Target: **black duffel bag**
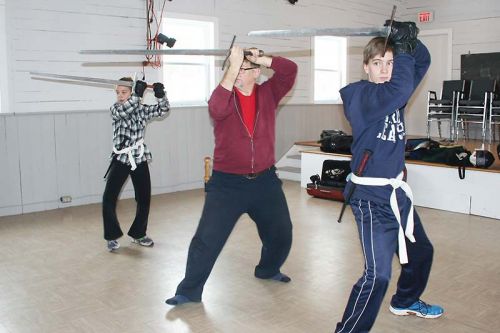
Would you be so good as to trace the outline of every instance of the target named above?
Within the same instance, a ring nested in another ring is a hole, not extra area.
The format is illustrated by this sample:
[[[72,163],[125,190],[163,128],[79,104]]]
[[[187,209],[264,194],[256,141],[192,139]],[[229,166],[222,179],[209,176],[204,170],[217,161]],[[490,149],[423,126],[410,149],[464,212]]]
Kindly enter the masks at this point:
[[[321,144],[320,148],[322,152],[327,152],[332,153],[351,154],[351,146],[353,141],[353,137],[340,130],[323,130],[320,136],[320,140],[317,142]]]

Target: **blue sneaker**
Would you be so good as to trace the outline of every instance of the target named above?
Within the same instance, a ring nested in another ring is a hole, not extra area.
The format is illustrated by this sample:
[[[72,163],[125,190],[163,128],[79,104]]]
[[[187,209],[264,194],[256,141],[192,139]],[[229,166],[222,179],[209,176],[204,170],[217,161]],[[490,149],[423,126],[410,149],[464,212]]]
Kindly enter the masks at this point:
[[[393,314],[401,316],[411,315],[415,315],[422,318],[427,318],[431,319],[440,317],[444,313],[444,309],[438,305],[431,305],[424,302],[420,300],[417,301],[410,306],[406,308],[396,308],[391,305],[390,310]]]

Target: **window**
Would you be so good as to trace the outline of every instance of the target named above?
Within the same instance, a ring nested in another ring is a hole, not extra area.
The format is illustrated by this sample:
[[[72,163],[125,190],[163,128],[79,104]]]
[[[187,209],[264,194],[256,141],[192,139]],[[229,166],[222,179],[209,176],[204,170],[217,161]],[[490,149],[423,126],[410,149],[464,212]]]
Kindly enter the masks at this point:
[[[314,37],[314,103],[341,103],[339,91],[342,87],[346,85],[346,63],[347,43],[346,38],[341,37],[323,36]]]
[[[4,112],[8,112],[6,107],[7,85],[7,77],[8,73],[7,66],[7,52],[6,54],[7,46],[6,34],[5,13],[5,1],[1,1],[2,3],[0,6],[0,22],[2,22],[0,25],[0,74],[0,92],[0,114],[4,109]],[[2,101],[2,93],[4,93],[5,98]]]
[[[214,69],[214,56],[195,56],[163,55],[163,79],[167,91],[170,104],[176,106],[199,105],[206,105],[206,102],[215,86]],[[201,18],[191,19],[172,17],[163,18],[162,33],[167,36],[176,39],[175,49],[207,49],[214,48],[215,24],[215,20],[210,18]]]

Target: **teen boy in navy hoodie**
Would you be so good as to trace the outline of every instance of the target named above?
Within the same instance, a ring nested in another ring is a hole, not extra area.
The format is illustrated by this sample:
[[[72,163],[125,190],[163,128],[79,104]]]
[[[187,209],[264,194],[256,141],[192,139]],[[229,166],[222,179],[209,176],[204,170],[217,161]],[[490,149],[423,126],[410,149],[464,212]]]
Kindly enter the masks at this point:
[[[357,170],[366,152],[371,152],[362,176],[353,175],[345,192],[346,196],[351,186],[356,186],[349,202],[356,220],[365,262],[364,273],[353,287],[341,322],[337,323],[336,333],[356,332],[368,332],[374,323],[390,280],[392,259],[395,251],[398,255],[402,266],[396,292],[391,301],[390,311],[397,315],[414,315],[425,318],[435,318],[442,315],[443,309],[439,306],[425,303],[419,299],[427,284],[432,262],[433,248],[425,233],[418,214],[413,210],[411,189],[403,179],[405,140],[404,107],[425,74],[430,64],[430,56],[428,50],[417,38],[418,29],[413,22],[394,22],[386,51],[384,37],[375,37],[364,48],[364,69],[369,79],[350,84],[340,91],[346,116],[351,125],[353,136],[351,169]]]

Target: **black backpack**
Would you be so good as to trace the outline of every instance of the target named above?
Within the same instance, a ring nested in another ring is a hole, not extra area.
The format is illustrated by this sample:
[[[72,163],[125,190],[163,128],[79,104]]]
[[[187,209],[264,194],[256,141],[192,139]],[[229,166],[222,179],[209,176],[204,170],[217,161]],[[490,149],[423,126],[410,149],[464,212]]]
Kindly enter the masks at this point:
[[[331,186],[335,187],[344,188],[347,183],[346,178],[351,171],[350,165],[350,161],[330,160],[325,160],[323,163],[321,179],[320,184],[324,186]]]
[[[307,193],[313,196],[321,198],[344,201],[343,191],[347,183],[347,175],[351,172],[350,165],[350,161],[330,160],[325,160],[323,163],[322,173],[321,177],[317,174],[310,177],[311,183],[307,183]]]
[[[323,130],[320,136],[318,143],[321,143],[320,149],[324,152],[346,154],[351,154],[351,146],[353,141],[353,137],[340,130]]]

